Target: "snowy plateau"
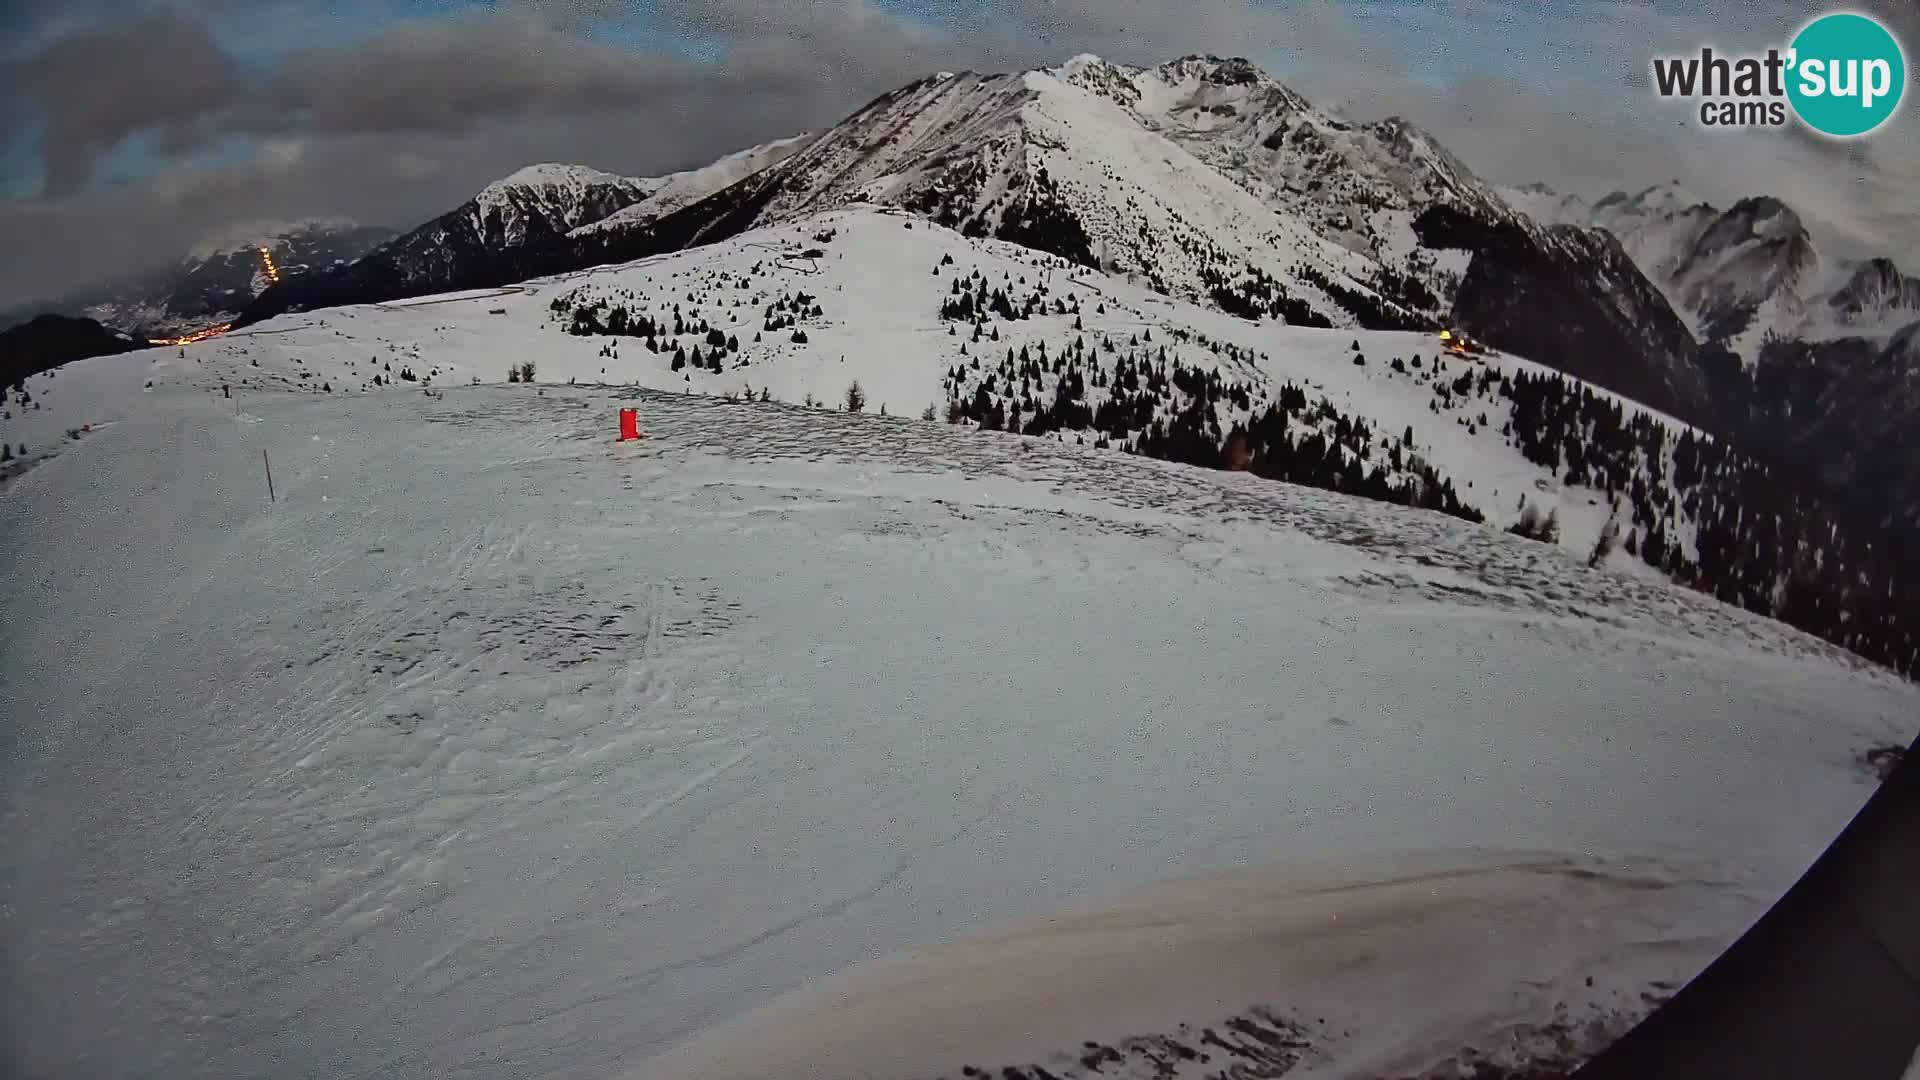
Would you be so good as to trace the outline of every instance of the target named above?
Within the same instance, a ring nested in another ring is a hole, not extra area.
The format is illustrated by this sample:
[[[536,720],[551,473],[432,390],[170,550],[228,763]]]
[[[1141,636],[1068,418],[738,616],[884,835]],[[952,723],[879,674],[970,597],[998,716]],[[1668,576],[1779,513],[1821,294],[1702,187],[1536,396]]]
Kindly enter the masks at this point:
[[[5,998],[12,1075],[735,1077],[1452,1076],[1469,1067],[1571,1065],[1686,982],[1796,878],[1873,791],[1861,752],[1912,736],[1913,687],[1835,647],[1679,587],[1619,553],[1589,568],[1606,500],[1529,463],[1501,430],[1514,405],[1488,387],[1539,369],[1505,354],[1445,357],[1434,334],[1254,324],[1022,248],[871,206],[811,215],[670,255],[507,287],[283,316],[205,342],[80,361],[29,379],[0,426],[16,454],[0,492],[0,702],[6,721]],[[1412,484],[1418,458],[1488,522],[1122,452],[1155,418],[1198,410],[1229,426],[1283,399],[1288,438]],[[963,414],[980,404],[1032,429],[1024,397],[1101,409],[1127,434],[987,431]],[[1560,514],[1558,545],[1503,533],[1523,500]],[[614,442],[619,407],[638,407],[647,439]],[[1018,313],[942,317],[981,293]]]
[[[32,373],[0,402],[0,724],[6,1076],[658,1078],[1418,1078],[1562,1074],[1681,987],[1789,887],[1875,789],[1864,756],[1914,736],[1914,686],[1854,653],[1672,582],[1744,564],[1764,473],[1714,466],[1717,440],[1614,390],[1703,411],[1694,336],[1752,344],[1817,302],[1891,351],[1920,288],[1891,264],[1819,265],[1786,208],[1756,201],[1721,212],[1667,190],[1590,206],[1540,191],[1497,193],[1409,124],[1347,124],[1241,62],[1195,57],[1144,70],[1082,57],[1045,72],[940,75],[884,95],[840,124],[659,178],[535,164],[350,262],[266,288],[237,330]],[[1866,641],[1881,580],[1834,555],[1831,519],[1806,510],[1782,536],[1799,572],[1865,579],[1858,595],[1764,572],[1714,583],[1862,650],[1920,663],[1911,635]],[[1460,310],[1533,349],[1468,348],[1439,333]],[[1217,469],[1230,432],[1249,437],[1250,471]],[[617,411],[631,406],[647,437],[615,441]]]

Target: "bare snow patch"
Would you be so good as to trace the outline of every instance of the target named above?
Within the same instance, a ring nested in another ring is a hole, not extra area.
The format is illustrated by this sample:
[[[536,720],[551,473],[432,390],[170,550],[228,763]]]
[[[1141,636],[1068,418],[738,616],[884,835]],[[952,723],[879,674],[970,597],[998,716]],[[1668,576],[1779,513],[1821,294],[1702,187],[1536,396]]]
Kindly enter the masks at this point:
[[[633,1073],[650,1077],[755,1080],[789,1071],[847,1077],[956,1076],[1090,1078],[1451,1076],[1475,1067],[1570,1070],[1620,1034],[1712,958],[1721,927],[1741,921],[1748,903],[1726,884],[1656,865],[1620,865],[1541,853],[1402,853],[1280,864],[1179,881],[901,956],[863,963],[700,1037]]]

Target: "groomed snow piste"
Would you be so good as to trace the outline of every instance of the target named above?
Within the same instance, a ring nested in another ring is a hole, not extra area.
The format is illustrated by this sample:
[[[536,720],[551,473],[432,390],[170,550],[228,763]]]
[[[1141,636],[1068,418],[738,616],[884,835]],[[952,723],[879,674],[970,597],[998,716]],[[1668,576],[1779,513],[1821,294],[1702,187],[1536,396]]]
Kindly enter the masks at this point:
[[[1032,956],[1087,960],[1061,978],[1058,1025],[1009,1030],[1005,1000],[926,1037],[927,1073],[1042,1064],[1094,1041],[1141,1069],[1141,1050],[1247,1016],[1308,1039],[1320,1077],[1382,1061],[1444,1063],[1508,1030],[1623,1021],[1696,970],[1792,881],[1870,793],[1860,750],[1911,736],[1915,691],[1790,630],[1644,579],[1586,569],[1575,555],[1433,514],[1081,447],[906,419],[670,393],[540,385],[219,397],[192,368],[291,362],[338,372],[385,336],[487,371],[538,347],[542,372],[592,367],[591,343],[529,328],[477,301],[331,314],[176,356],[121,356],[71,365],[50,382],[48,405],[117,416],[0,488],[0,711],[5,715],[5,999],[12,1075],[573,1077],[711,1075],[798,1034],[781,1024],[852,989],[926,980],[924,961],[888,962],[725,1031],[712,1028],[849,965],[1121,896],[1114,949],[1089,948],[1084,919],[1037,931]],[[956,984],[895,996],[903,1016],[994,994],[990,943],[952,953]],[[1238,868],[1240,885],[1135,893],[1153,883]],[[1125,984],[1147,947],[1156,973],[1190,1000]],[[614,444],[614,412],[635,403],[650,439]],[[1166,912],[1166,932],[1139,929],[1141,904]],[[1223,949],[1273,961],[1219,970]],[[867,1037],[884,1065],[901,1047]]]

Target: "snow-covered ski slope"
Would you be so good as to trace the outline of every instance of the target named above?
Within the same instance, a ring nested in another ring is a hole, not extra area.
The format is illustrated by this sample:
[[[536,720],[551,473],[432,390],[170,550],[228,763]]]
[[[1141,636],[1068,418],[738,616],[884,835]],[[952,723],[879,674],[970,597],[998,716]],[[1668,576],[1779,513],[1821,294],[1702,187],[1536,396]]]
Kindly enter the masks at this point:
[[[1317,858],[1366,859],[1352,910],[1392,912],[1382,936],[1309,932],[1325,901],[1307,903],[1261,947],[1300,979],[1397,941],[1426,940],[1373,996],[1348,979],[1291,999],[1287,980],[1187,1003],[1130,999],[1123,1028],[1060,1032],[1072,1041],[1200,1030],[1257,1007],[1289,1024],[1325,1020],[1327,1064],[1455,1053],[1522,1016],[1627,1009],[1685,978],[1789,883],[1868,795],[1860,750],[1911,735],[1914,689],[1787,629],[1655,582],[1590,571],[1562,552],[1454,519],[1256,479],[937,423],[682,394],[556,386],[449,386],[443,394],[247,392],[239,407],[163,371],[123,417],[7,483],[0,497],[0,705],[5,733],[5,999],[12,1075],[605,1077],[637,1069],[688,1036],[849,964],[1189,875]],[[549,341],[541,364],[592,364],[564,338],[450,305],[356,312],[313,330],[222,342],[172,366],[199,376],[253,349],[267,372],[328,364],[334,328],[358,357],[384,335],[491,367]],[[1403,883],[1433,864],[1381,851],[1543,850],[1608,868],[1560,875],[1503,856],[1436,894]],[[1156,966],[1171,979],[1205,981],[1218,934]],[[1005,1065],[1054,1060],[1050,1037],[980,1046]],[[651,439],[612,443],[616,407],[637,404]],[[61,373],[47,400],[78,395],[87,363]],[[1432,940],[1469,946],[1473,981]],[[1617,945],[1590,989],[1575,974]]]
[[[417,390],[406,371],[435,387],[506,380],[509,367],[533,361],[541,383],[612,383],[841,405],[850,383],[860,382],[872,411],[945,417],[950,399],[972,399],[991,376],[995,396],[1053,401],[1064,373],[1046,372],[1017,394],[997,371],[1008,356],[1053,360],[1082,347],[1086,369],[1112,373],[1123,357],[1219,372],[1223,381],[1247,386],[1246,408],[1222,401],[1216,409],[1221,433],[1245,422],[1290,383],[1372,430],[1368,467],[1393,472],[1389,443],[1427,462],[1497,529],[1515,522],[1526,505],[1559,513],[1562,547],[1585,557],[1612,514],[1609,496],[1527,461],[1506,432],[1513,405],[1484,381],[1455,394],[1461,376],[1546,372],[1541,366],[1503,355],[1456,357],[1434,336],[1415,332],[1327,330],[1240,319],[1000,241],[972,238],[904,214],[864,207],[827,213],[684,252],[517,286],[284,316],[217,340],[104,362],[131,383],[126,392],[182,380],[210,393],[224,382],[245,396],[266,387],[353,394],[381,392],[371,378]],[[0,439],[46,449],[71,425],[110,419],[118,404],[88,416],[60,407],[60,379],[100,378],[77,365],[29,387],[50,413],[15,410],[0,422]],[[1013,305],[1040,304],[1032,318],[1010,319],[985,311],[979,341],[969,321],[941,319],[942,305],[979,286],[1005,292]],[[605,330],[615,309],[656,323],[655,352],[640,337],[566,332],[580,311]],[[702,321],[740,346],[725,352],[719,373],[692,361],[712,359]],[[1624,573],[1652,573],[1640,559],[1616,549],[1607,563]],[[1669,533],[1690,544],[1691,523],[1675,499]],[[1170,386],[1157,398],[1163,418],[1189,396]],[[1112,388],[1088,385],[1083,394],[1090,406],[1111,399]],[[1097,442],[1094,434],[1067,431],[1049,437]],[[684,369],[672,367],[676,348],[688,356]],[[1676,439],[1683,425],[1660,416]],[[686,332],[673,335],[676,307]]]
[[[1625,1030],[1667,991],[1674,968],[1707,957],[1717,929],[1744,902],[1726,880],[1659,863],[1628,865],[1534,853],[1483,850],[1469,853],[1380,853],[1199,876],[852,968],[703,1034],[627,1074],[652,1080],[747,1080],[784,1075],[795,1061],[815,1066],[807,1075],[846,1077],[988,1076],[1002,1080],[1253,1080],[1282,1077],[1422,1078],[1564,1076]],[[1264,1003],[1239,1010],[1195,1008],[1200,1002]]]

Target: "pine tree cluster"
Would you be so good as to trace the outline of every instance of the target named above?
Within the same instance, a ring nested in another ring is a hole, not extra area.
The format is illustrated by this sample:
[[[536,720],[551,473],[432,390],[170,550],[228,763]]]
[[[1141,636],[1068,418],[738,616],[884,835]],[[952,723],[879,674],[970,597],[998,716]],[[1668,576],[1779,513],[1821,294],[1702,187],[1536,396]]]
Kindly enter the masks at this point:
[[[764,319],[763,332],[774,332],[791,328],[797,325],[801,318],[823,318],[823,310],[813,295],[802,292],[795,294],[783,294],[773,302],[767,305],[763,313]]]
[[[1671,577],[1730,604],[1777,619],[1909,675],[1920,674],[1920,580],[1901,548],[1848,525],[1836,506],[1724,442],[1686,431],[1676,438],[1665,424],[1559,375],[1519,373],[1511,382],[1514,442],[1529,460],[1620,498],[1628,511],[1622,547]]]
[[[1297,271],[1302,279],[1322,290],[1343,309],[1354,316],[1363,328],[1373,330],[1424,330],[1433,326],[1433,320],[1418,311],[1408,311],[1387,297],[1366,294],[1335,281],[1311,264],[1302,264]],[[1410,279],[1403,279],[1397,283],[1404,289],[1409,285],[1418,285]]]
[[[1290,294],[1282,283],[1260,268],[1247,264],[1238,277],[1232,278],[1210,263],[1201,272],[1202,281],[1215,305],[1230,315],[1256,321],[1262,318],[1278,319],[1290,325],[1331,328],[1333,324],[1327,317],[1317,312],[1305,301]]]
[[[1401,440],[1377,435],[1366,422],[1346,415],[1325,398],[1310,403],[1305,391],[1289,382],[1270,402],[1247,383],[1223,376],[1218,368],[1189,365],[1167,348],[1134,338],[1121,348],[1105,337],[1090,344],[1086,335],[1077,333],[1058,349],[1021,345],[988,367],[978,356],[946,372],[947,420],[1033,436],[1066,436],[1151,457],[1216,468],[1224,464],[1223,450],[1231,436],[1245,438],[1251,457],[1248,469],[1260,476],[1399,504],[1430,508],[1478,522],[1485,516],[1461,500],[1452,483],[1413,453],[1410,430]],[[1230,344],[1204,342],[1213,353],[1247,359]]]
[[[997,285],[991,284],[983,273],[976,269],[961,277],[953,280],[939,310],[940,318],[945,321],[970,323],[978,327],[991,317],[1007,322],[1023,321],[1046,315],[1081,317],[1080,301],[1076,295],[1066,298],[1053,297],[1050,290],[1043,281],[1028,285],[1024,274],[1016,283],[1010,276]]]

